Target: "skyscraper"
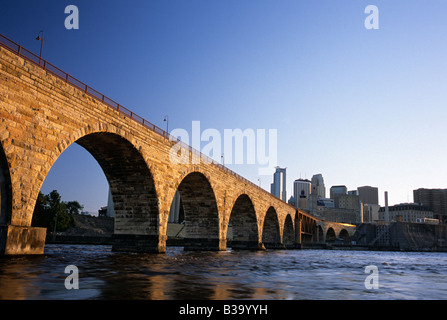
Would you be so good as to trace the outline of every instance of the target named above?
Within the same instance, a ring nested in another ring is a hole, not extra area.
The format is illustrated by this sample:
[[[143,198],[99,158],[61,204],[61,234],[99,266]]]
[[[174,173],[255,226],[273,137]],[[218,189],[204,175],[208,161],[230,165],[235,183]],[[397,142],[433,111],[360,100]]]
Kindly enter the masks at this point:
[[[319,198],[325,198],[325,188],[324,181],[322,175],[323,174],[314,174],[311,181],[311,193],[313,194],[317,194]]]
[[[295,207],[298,208],[302,209],[306,209],[306,207],[302,208],[299,205],[299,200],[303,195],[307,200],[311,192],[311,181],[306,179],[298,179],[294,181],[293,190],[293,192],[295,200]]]
[[[330,198],[334,200],[334,204],[337,209],[339,206],[339,200],[340,196],[345,195],[349,194],[348,193],[347,187],[343,185],[339,185],[335,186],[332,186],[330,189]]]
[[[276,167],[276,171],[273,176],[273,182],[271,185],[271,193],[277,197],[284,201],[287,201],[286,192],[286,168],[284,168]]]
[[[364,204],[379,204],[378,197],[378,188],[369,186],[362,186],[364,187],[359,187],[357,188],[359,197],[361,202]]]

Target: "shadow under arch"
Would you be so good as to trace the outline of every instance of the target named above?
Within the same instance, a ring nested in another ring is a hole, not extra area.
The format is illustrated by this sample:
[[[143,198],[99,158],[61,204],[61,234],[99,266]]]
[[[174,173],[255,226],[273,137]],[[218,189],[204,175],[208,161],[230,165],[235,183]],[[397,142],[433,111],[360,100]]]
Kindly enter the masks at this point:
[[[183,208],[185,223],[185,228],[184,249],[189,251],[202,250],[226,250],[226,243],[220,238],[219,217],[217,203],[213,189],[207,177],[202,172],[193,171],[185,176],[179,184],[177,189],[179,193]]]
[[[262,245],[259,240],[259,235],[257,218],[254,206],[250,197],[246,194],[241,194],[236,200],[231,211],[230,216],[229,223],[231,223],[232,231],[232,238],[231,245],[232,249],[239,249],[258,250],[262,248]]]
[[[12,206],[12,192],[11,179],[8,162],[2,145],[0,145],[0,225],[5,225],[9,224],[11,220]]]
[[[283,242],[284,246],[288,249],[294,249],[295,247],[295,232],[291,215],[289,213],[286,217],[284,225],[283,234]]]
[[[276,210],[272,207],[268,208],[264,221],[262,236],[262,242],[266,249],[279,249],[284,247],[281,242],[279,221]]]
[[[113,251],[156,252],[164,251],[164,246],[160,247],[159,242],[158,219],[159,221],[158,199],[153,176],[143,156],[132,143],[118,134],[106,132],[93,132],[80,137],[74,142],[88,151],[99,164],[109,184],[114,206],[114,236]]]
[[[333,242],[336,240],[336,234],[333,228],[331,227],[327,230],[326,235],[326,242],[332,243]]]
[[[346,229],[342,229],[339,234],[339,238],[343,239],[344,240],[344,244],[349,244],[350,242],[350,238],[351,238],[347,230]]]

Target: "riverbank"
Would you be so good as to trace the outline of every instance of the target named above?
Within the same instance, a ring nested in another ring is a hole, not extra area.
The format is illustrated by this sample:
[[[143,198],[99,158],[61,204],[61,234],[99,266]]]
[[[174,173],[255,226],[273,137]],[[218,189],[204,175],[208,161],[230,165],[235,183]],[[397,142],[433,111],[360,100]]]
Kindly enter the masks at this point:
[[[57,232],[56,235],[52,234],[47,234],[46,243],[67,244],[96,244],[100,245],[105,244],[113,244],[114,218],[93,216],[89,215],[83,215],[73,214],[72,216],[76,225],[63,232]]]
[[[56,235],[49,233],[46,238],[46,243],[53,244],[86,244],[109,245],[113,244],[114,224],[114,218],[108,217],[102,217],[87,215],[72,215],[76,225],[63,232],[57,232]],[[185,231],[184,224],[168,223],[167,233],[168,237],[167,244],[169,246],[183,246],[183,239],[185,236]]]
[[[397,222],[388,225],[384,227],[379,225],[367,224],[360,225],[357,232],[355,242],[347,244],[337,243],[303,243],[300,249],[354,250],[361,251],[367,250],[374,251],[395,251],[418,252],[447,252],[446,240],[447,230],[447,226],[441,225],[434,226],[428,225]],[[51,234],[47,235],[46,243],[51,244],[84,244],[113,245],[114,222],[114,218],[106,217],[100,217],[85,215],[73,215],[75,222],[75,227],[70,228],[65,232],[57,233],[55,237]],[[168,239],[167,246],[183,246],[183,239],[185,236],[185,231],[184,224],[169,223],[167,230]],[[231,247],[231,229],[229,235],[228,247]]]

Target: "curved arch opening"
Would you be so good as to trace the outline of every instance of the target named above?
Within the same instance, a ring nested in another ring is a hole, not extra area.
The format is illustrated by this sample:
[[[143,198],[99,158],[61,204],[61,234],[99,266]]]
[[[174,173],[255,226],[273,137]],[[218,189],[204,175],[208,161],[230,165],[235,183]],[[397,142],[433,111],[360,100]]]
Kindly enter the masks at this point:
[[[285,219],[283,235],[283,242],[285,247],[289,249],[293,249],[295,246],[295,235],[294,228],[291,216],[287,215],[286,219]]]
[[[342,239],[343,239],[344,244],[349,244],[350,240],[350,236],[347,230],[346,229],[342,229],[339,234],[339,238]]]
[[[262,241],[266,249],[275,248],[280,248],[282,247],[281,243],[279,222],[276,211],[273,207],[270,207],[267,212],[264,221],[262,236]]]
[[[231,247],[234,249],[258,249],[260,248],[257,218],[254,206],[249,196],[245,194],[241,194],[234,203],[230,216],[229,229],[231,225]]]
[[[10,174],[9,167],[7,160],[6,155],[3,149],[3,146],[0,145],[0,225],[6,225],[10,223],[12,210],[12,190]]]
[[[223,250],[219,235],[219,217],[216,199],[211,185],[206,177],[202,173],[196,172],[192,172],[185,177],[178,186],[178,190],[184,211],[185,229],[184,250]]]
[[[47,182],[57,181],[58,186],[62,186],[66,188],[64,196],[82,203],[91,215],[99,215],[101,210],[108,209],[109,215],[113,215],[114,221],[113,233],[114,237],[113,250],[118,251],[139,251],[146,252],[158,251],[158,202],[153,177],[141,153],[136,149],[132,143],[117,134],[101,132],[85,135],[67,148],[59,157],[54,164],[50,172],[56,175],[51,177],[52,181],[48,181],[49,173],[41,189],[53,190],[54,186]],[[83,170],[81,177],[95,176],[94,186],[89,185],[94,180],[87,178],[84,184],[78,180],[72,184],[65,177],[73,177],[72,168],[77,171]],[[73,199],[74,190],[74,189],[85,189],[89,191],[86,199]],[[82,163],[75,163],[74,167],[71,167],[76,159],[71,159],[72,154],[84,152],[79,158]],[[93,203],[97,204],[97,210],[93,208]],[[93,159],[86,155],[85,149]],[[157,241],[152,240],[155,235]],[[56,167],[56,172],[51,172]],[[86,205],[83,200],[88,201]]]
[[[86,149],[96,160],[102,169],[108,181],[113,201],[115,220],[115,234],[153,235],[158,234],[158,200],[152,175],[143,157],[129,141],[115,134],[103,133],[94,133],[86,136],[76,141],[80,145]]]
[[[335,241],[336,239],[336,235],[334,229],[331,227],[330,227],[327,232],[326,235],[326,242],[329,242],[330,243]]]

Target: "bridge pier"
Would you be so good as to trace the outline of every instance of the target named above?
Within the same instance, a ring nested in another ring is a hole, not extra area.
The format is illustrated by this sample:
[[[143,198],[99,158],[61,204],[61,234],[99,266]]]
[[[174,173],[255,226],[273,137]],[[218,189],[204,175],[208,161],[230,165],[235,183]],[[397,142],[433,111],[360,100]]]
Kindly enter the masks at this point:
[[[114,242],[113,240],[112,251],[119,252],[126,252],[149,253],[162,253],[166,252],[166,244],[167,236],[153,235],[132,235],[116,234],[113,236]]]
[[[43,254],[44,250],[46,233],[46,228],[29,227],[8,225],[6,226],[0,226],[0,255],[28,255]]]
[[[295,221],[295,249],[302,249],[302,236],[301,232],[302,228],[302,220],[299,218],[298,217]]]

